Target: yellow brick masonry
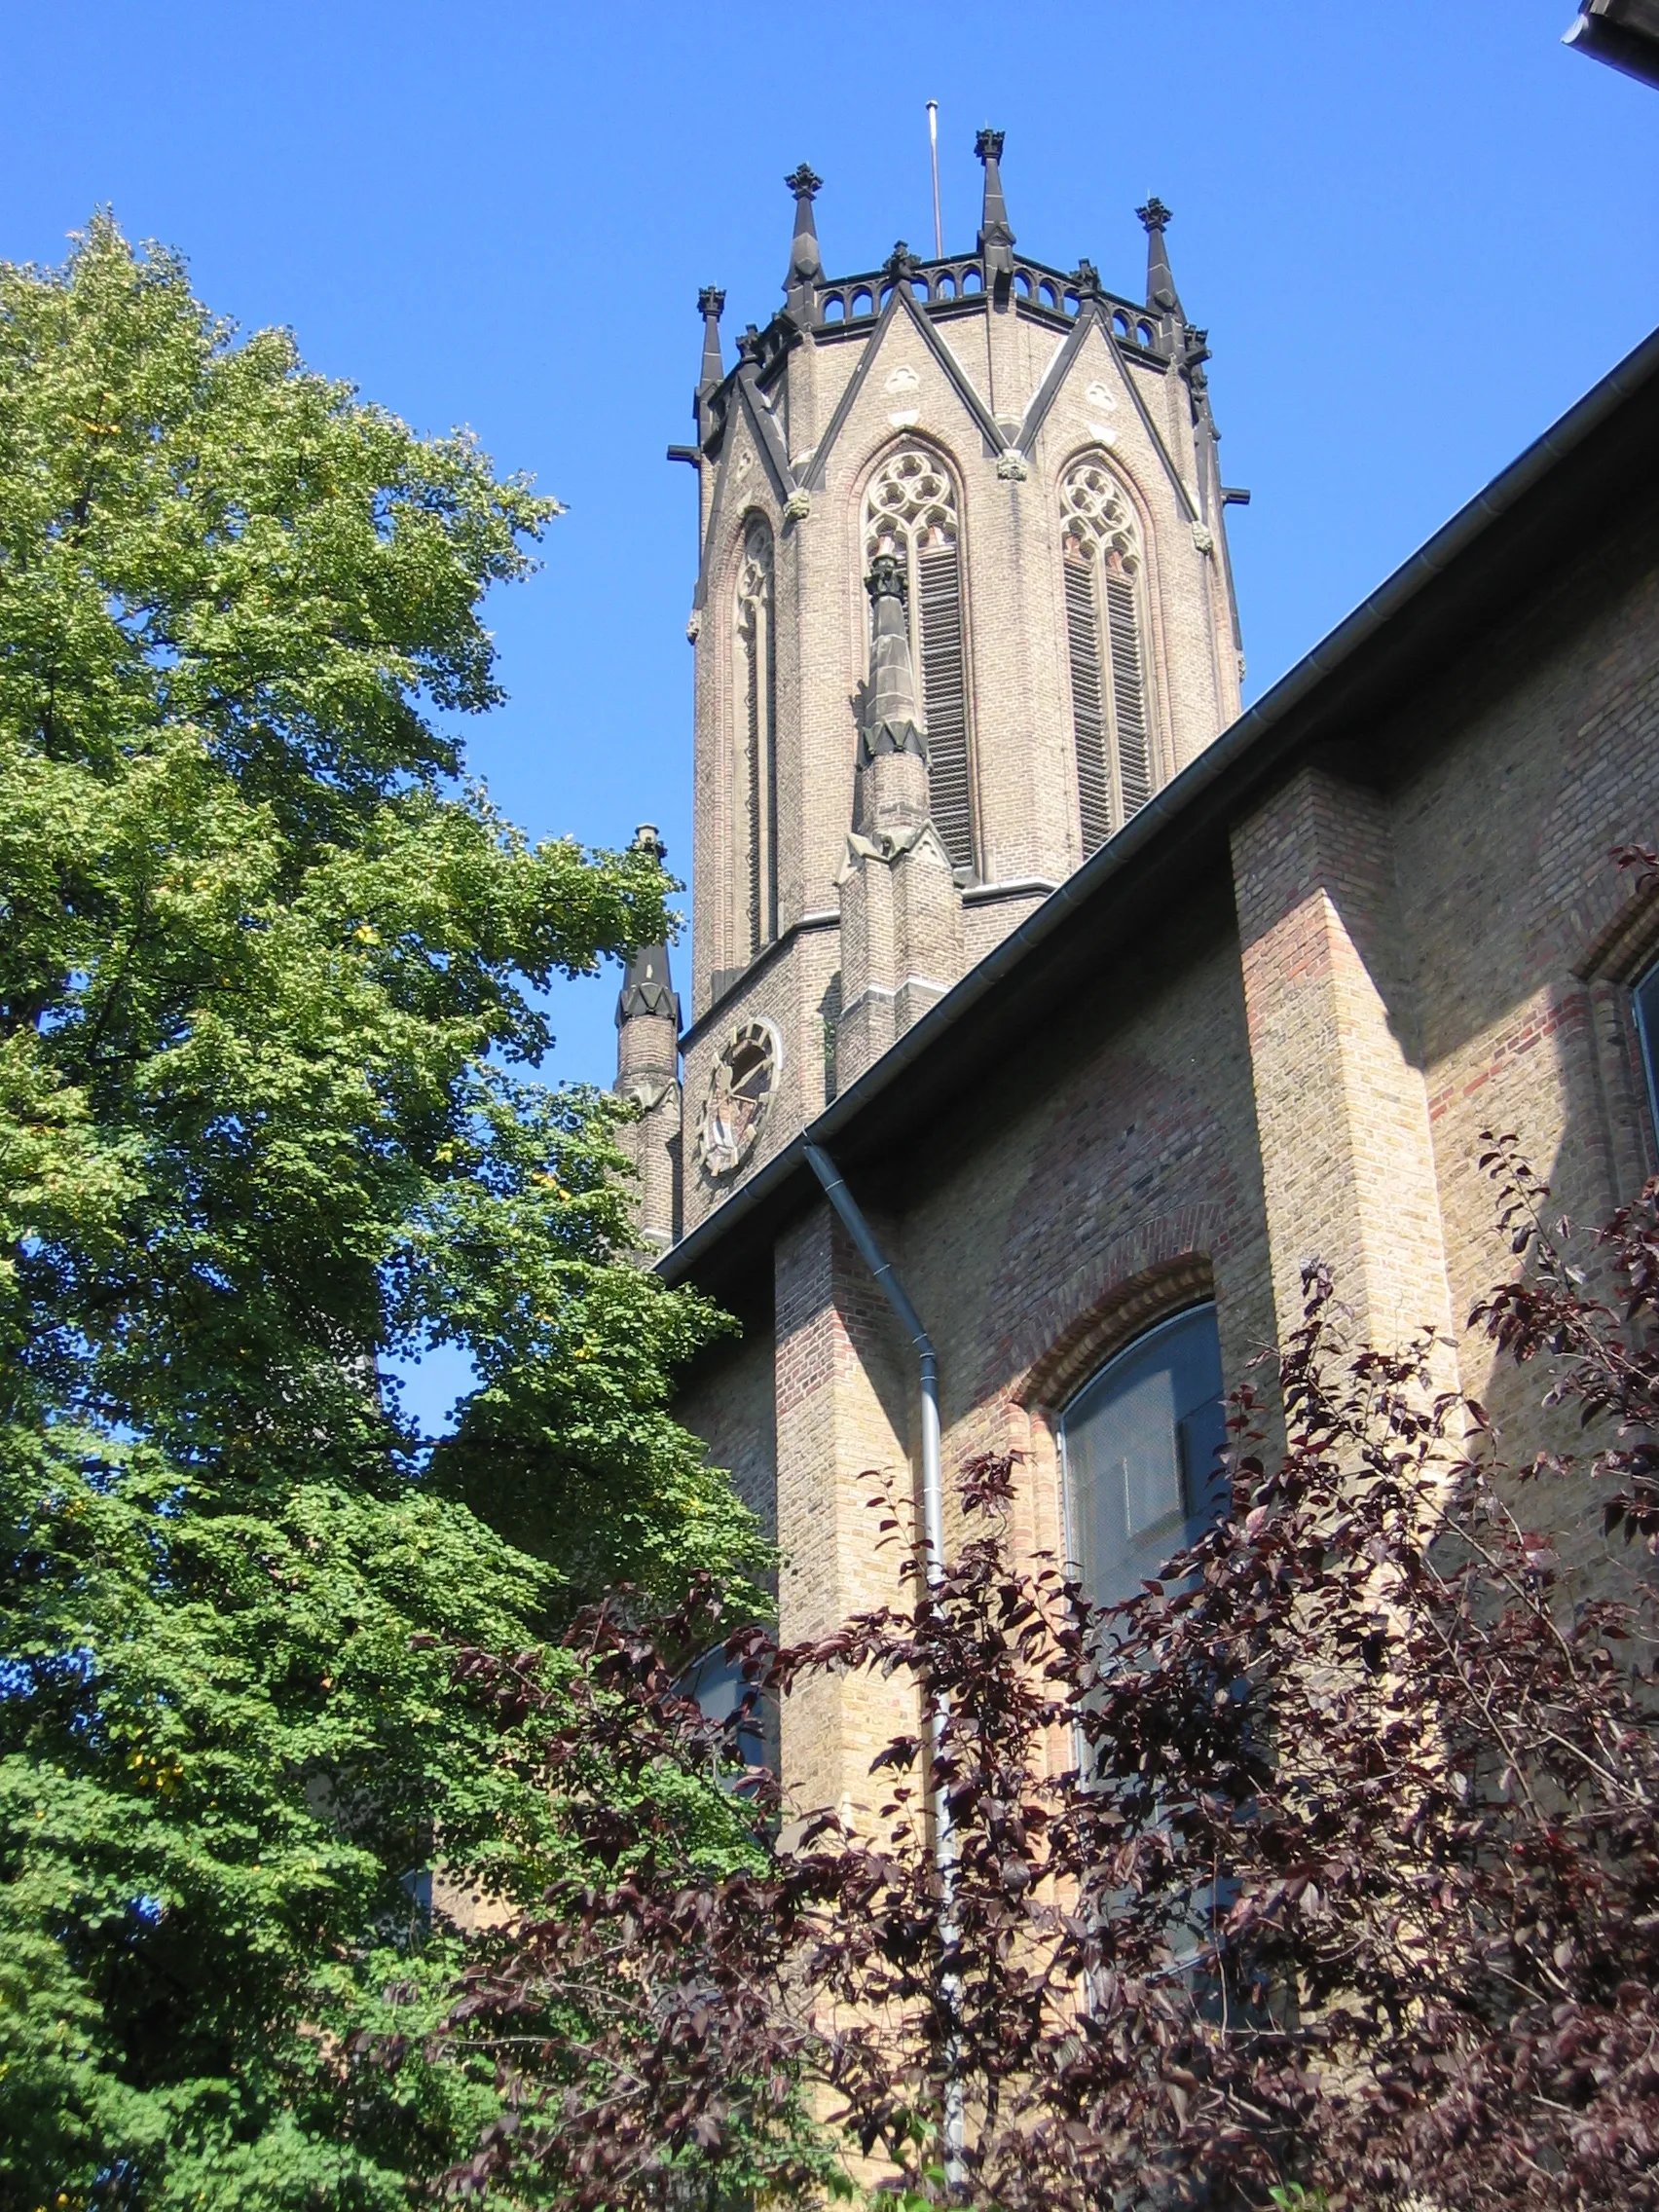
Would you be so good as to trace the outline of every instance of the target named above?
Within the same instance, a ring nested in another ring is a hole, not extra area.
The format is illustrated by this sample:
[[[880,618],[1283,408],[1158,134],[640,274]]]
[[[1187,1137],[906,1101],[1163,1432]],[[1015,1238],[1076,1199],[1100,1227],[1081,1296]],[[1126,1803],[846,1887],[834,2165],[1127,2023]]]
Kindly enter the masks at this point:
[[[1083,859],[1066,656],[1059,483],[1081,452],[1105,457],[1134,506],[1146,566],[1148,708],[1158,782],[1175,774],[1238,712],[1238,672],[1219,545],[1219,515],[1206,551],[1189,517],[1198,478],[1190,397],[1179,376],[1127,360],[1096,330],[1083,344],[1022,467],[1007,468],[909,314],[899,309],[869,331],[804,341],[791,351],[773,397],[791,457],[804,470],[851,381],[869,357],[861,389],[827,457],[807,513],[788,512],[750,424],[735,411],[719,457],[702,467],[704,519],[714,518],[695,634],[694,906],[681,1220],[687,1231],[793,1135],[824,1101],[825,1030],[854,999],[840,973],[837,886],[853,818],[859,694],[868,669],[863,501],[872,472],[901,444],[922,443],[944,463],[956,487],[961,526],[965,644],[971,675],[970,746],[979,881],[952,922],[925,896],[916,933],[933,946],[881,987],[948,984],[1018,923]],[[745,829],[739,771],[732,595],[747,522],[760,516],[774,532],[779,943],[727,991],[709,1024],[714,979],[749,960]],[[713,1058],[727,1033],[759,1013],[779,1025],[791,1073],[741,1176],[715,1183],[699,1172],[693,1135]],[[1009,305],[935,326],[1012,440],[1055,359],[1061,335]],[[879,1023],[851,1045],[835,1082],[871,1057],[885,1039]],[[896,1035],[935,993],[915,987],[891,1027]],[[1141,410],[1165,440],[1161,455]]]
[[[1458,642],[1389,724],[1359,724],[1344,750],[1261,786],[1229,826],[1231,863],[1178,882],[1130,948],[1113,937],[1089,988],[971,1083],[903,1154],[848,1169],[941,1355],[947,1493],[977,1452],[1022,1454],[1016,1534],[1027,1556],[1065,1549],[1058,1411],[1107,1356],[1160,1315],[1213,1295],[1229,1382],[1300,1316],[1302,1263],[1326,1260],[1362,1336],[1396,1344],[1426,1322],[1456,1344],[1456,1373],[1503,1418],[1512,1458],[1550,1441],[1533,1380],[1499,1371],[1463,1326],[1471,1305],[1511,1264],[1477,1160],[1483,1128],[1512,1129],[1568,1214],[1593,1222],[1637,1189],[1658,1158],[1631,1017],[1630,983],[1659,952],[1659,899],[1639,902],[1609,863],[1615,844],[1659,841],[1659,517],[1572,548],[1509,621]],[[1057,488],[1081,452],[1107,455],[1133,504],[1147,560],[1149,709],[1161,779],[1190,762],[1237,713],[1237,666],[1220,560],[1190,525],[1199,475],[1187,387],[1089,336],[1019,471],[990,444],[905,310],[874,329],[795,347],[775,396],[790,454],[802,471],[862,363],[870,366],[806,508],[787,510],[746,423],[703,471],[704,515],[716,518],[696,644],[695,940],[685,1079],[682,1229],[694,1228],[734,1187],[698,1175],[691,1145],[714,1056],[734,1024],[764,1015],[784,1042],[780,1089],[746,1175],[770,1159],[886,1041],[867,1009],[839,1064],[827,1047],[861,980],[897,992],[911,967],[891,871],[841,901],[868,636],[862,504],[871,473],[902,440],[923,441],[952,474],[962,526],[978,870],[938,958],[972,965],[1080,863]],[[780,1621],[787,1641],[821,1634],[896,1591],[868,1501],[878,1484],[910,1485],[918,1416],[911,1357],[861,1264],[819,1205],[780,1233],[768,1280],[750,1286],[744,1342],[712,1351],[680,1405],[781,1544]],[[775,532],[780,936],[711,1012],[714,976],[747,959],[747,896],[738,866],[731,590],[746,517]],[[870,1756],[909,1719],[886,1683],[822,1681],[783,1714],[783,1772],[794,1806],[868,1815]],[[1025,314],[989,310],[935,326],[1009,436],[1053,362],[1059,335]]]
[[[1593,587],[1530,616],[1367,747],[1375,786],[1306,765],[1258,797],[1233,826],[1231,879],[1196,881],[1128,963],[1113,957],[1094,990],[1012,1060],[987,1068],[937,1132],[872,1192],[881,1235],[940,1351],[947,1488],[976,1452],[1023,1454],[1016,1535],[1028,1555],[1065,1548],[1056,1411],[1110,1352],[1161,1313],[1213,1294],[1229,1380],[1296,1320],[1303,1260],[1326,1259],[1362,1334],[1396,1342],[1426,1320],[1455,1340],[1462,1381],[1499,1412],[1514,1458],[1551,1441],[1534,1380],[1493,1371],[1487,1346],[1462,1328],[1471,1304],[1511,1263],[1493,1227],[1493,1189],[1475,1164],[1483,1127],[1512,1128],[1574,1217],[1597,1220],[1650,1171],[1655,1147],[1631,1029],[1629,980],[1659,953],[1659,900],[1638,901],[1609,862],[1615,844],[1659,841],[1659,527],[1597,567]],[[756,1429],[746,1465],[773,1462],[785,1637],[823,1633],[847,1611],[891,1596],[890,1564],[875,1542],[868,1475],[907,1483],[917,1414],[910,1359],[873,1289],[818,1208],[776,1247],[775,1310],[685,1408],[723,1459],[736,1429]],[[904,1719],[873,1685],[830,1684],[785,1717],[784,1769],[795,1804],[869,1805],[868,1757]],[[1579,1495],[1528,1504],[1568,1522],[1567,1556],[1588,1555],[1596,1518]],[[763,1407],[746,1363],[769,1359],[775,1393]]]
[[[1301,1319],[1303,1263],[1316,1255],[1331,1266],[1361,1339],[1396,1348],[1425,1327],[1449,1339],[1451,1316],[1426,1089],[1412,1056],[1416,1027],[1404,981],[1388,815],[1378,794],[1308,768],[1233,832],[1235,877],[1256,1116],[1261,1149],[1275,1314],[1282,1339]]]
[[[892,1545],[882,1546],[873,1499],[886,1488],[908,1503],[911,1486],[905,1388],[879,1293],[826,1208],[820,1208],[781,1239],[777,1248],[775,1375],[779,1541],[785,1557],[780,1591],[780,1628],[786,1643],[830,1635],[849,1615],[899,1600]],[[783,1704],[781,1750],[791,1810],[800,1815],[829,1808],[850,1823],[868,1827],[885,1786],[868,1772],[875,1754],[895,1734],[915,1728],[918,1715],[900,1683],[862,1674],[817,1677]]]

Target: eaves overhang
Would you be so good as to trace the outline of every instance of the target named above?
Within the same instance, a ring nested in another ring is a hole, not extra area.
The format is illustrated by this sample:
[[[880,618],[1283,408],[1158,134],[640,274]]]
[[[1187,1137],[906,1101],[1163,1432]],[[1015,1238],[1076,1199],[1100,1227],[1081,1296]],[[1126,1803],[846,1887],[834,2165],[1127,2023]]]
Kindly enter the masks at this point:
[[[769,1265],[776,1235],[822,1195],[803,1154],[809,1142],[830,1153],[842,1170],[894,1161],[970,1088],[1120,959],[1132,965],[1150,917],[1180,899],[1199,869],[1228,866],[1229,830],[1261,793],[1309,750],[1353,745],[1468,650],[1482,627],[1503,617],[1560,559],[1560,548],[1603,528],[1659,477],[1659,331],[1653,333],[1456,514],[982,960],[797,1136],[655,1264],[666,1283],[691,1283],[719,1299]]]

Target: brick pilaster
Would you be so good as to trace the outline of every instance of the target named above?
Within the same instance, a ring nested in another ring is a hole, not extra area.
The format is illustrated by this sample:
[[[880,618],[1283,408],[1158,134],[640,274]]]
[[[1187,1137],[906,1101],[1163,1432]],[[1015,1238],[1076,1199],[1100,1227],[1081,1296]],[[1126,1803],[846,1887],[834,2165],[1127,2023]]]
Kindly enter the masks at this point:
[[[785,1644],[829,1635],[853,1612],[902,1601],[894,1548],[881,1542],[880,1519],[868,1501],[885,1488],[908,1502],[913,1479],[901,1429],[906,1425],[904,1378],[892,1340],[893,1323],[861,1262],[824,1205],[782,1236],[776,1249],[776,1412],[778,1539],[785,1558],[780,1582],[780,1636]],[[915,1726],[915,1715],[900,1683],[862,1676],[818,1676],[783,1702],[781,1752],[791,1810],[797,1815],[827,1808],[866,1824],[886,1787],[870,1777],[869,1762],[894,1734]]]
[[[1233,847],[1247,1020],[1268,1220],[1275,1314],[1282,1338],[1301,1318],[1301,1265],[1315,1255],[1328,1263],[1361,1338],[1384,1347],[1400,1344],[1426,1322],[1450,1336],[1451,1312],[1426,1088],[1418,1065],[1388,824],[1376,794],[1307,768],[1235,831]]]

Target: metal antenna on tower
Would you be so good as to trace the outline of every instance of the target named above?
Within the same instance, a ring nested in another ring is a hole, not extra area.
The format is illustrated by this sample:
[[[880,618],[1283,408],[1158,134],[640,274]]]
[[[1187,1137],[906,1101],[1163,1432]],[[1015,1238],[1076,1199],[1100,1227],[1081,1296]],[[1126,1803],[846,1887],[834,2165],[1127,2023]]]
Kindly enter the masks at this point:
[[[942,239],[940,193],[937,122],[939,102],[933,99],[926,102],[929,124],[936,258],[942,258]]]

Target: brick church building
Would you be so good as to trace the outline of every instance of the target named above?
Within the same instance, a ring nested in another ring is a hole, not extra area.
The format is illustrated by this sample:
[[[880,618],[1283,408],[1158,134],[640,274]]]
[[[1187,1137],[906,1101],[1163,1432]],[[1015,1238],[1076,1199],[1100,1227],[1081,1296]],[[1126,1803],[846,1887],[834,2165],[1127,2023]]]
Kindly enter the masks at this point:
[[[635,955],[618,1005],[618,1089],[636,1100],[642,1236],[666,1280],[702,1286],[744,1325],[687,1377],[681,1409],[781,1546],[780,1629],[793,1641],[894,1594],[868,1504],[872,1469],[918,1494],[939,1469],[948,1530],[953,1468],[986,1450],[1020,1454],[1020,1541],[1073,1557],[1103,1596],[1134,1586],[1210,1508],[1220,1390],[1299,1317],[1302,1262],[1325,1258],[1361,1334],[1384,1344],[1433,1322],[1465,1388],[1503,1387],[1461,1320],[1509,1263],[1478,1160],[1484,1128],[1513,1130],[1570,1215],[1599,1220],[1655,1168],[1659,902],[1637,896],[1608,858],[1624,842],[1659,843],[1659,334],[1634,352],[1247,712],[1232,578],[1204,334],[1186,319],[1165,248],[1166,209],[1149,202],[1144,300],[1019,252],[1000,181],[1001,133],[980,132],[984,209],[975,252],[829,278],[819,255],[811,170],[800,168],[784,307],[723,365],[719,292],[707,291],[696,417],[702,556],[689,630],[696,649],[694,907],[685,1024],[661,945]],[[858,1805],[871,1751],[897,1724],[883,1684],[821,1681],[783,1712],[782,1767],[797,1804]]]

